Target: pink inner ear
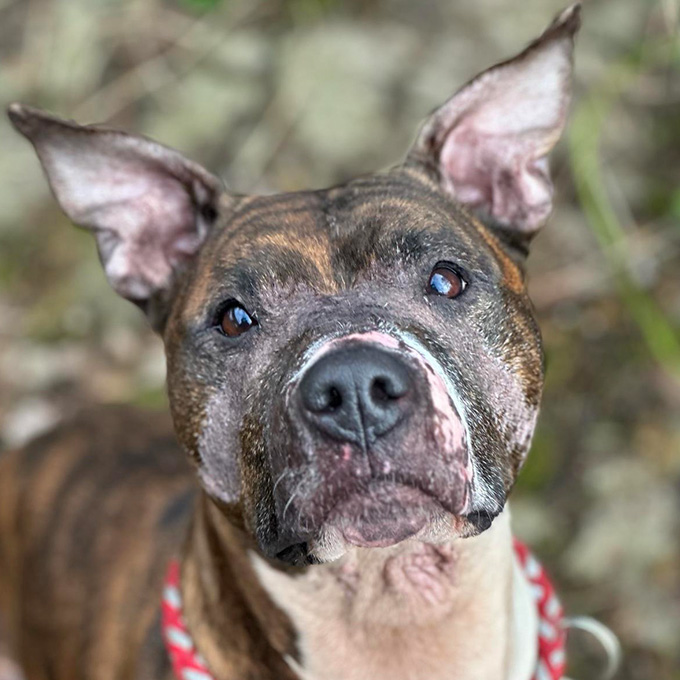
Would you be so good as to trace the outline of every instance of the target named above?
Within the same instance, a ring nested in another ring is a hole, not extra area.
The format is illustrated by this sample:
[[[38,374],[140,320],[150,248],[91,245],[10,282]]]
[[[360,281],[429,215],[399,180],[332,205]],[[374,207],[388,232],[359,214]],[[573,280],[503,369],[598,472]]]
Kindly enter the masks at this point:
[[[107,277],[116,291],[128,299],[142,300],[168,285],[172,277],[173,267],[196,252],[200,244],[195,213],[187,190],[180,182],[169,176],[163,176],[150,169],[127,167],[119,173],[105,174],[105,179],[88,184],[102,193],[99,205],[93,201],[94,195],[90,193],[87,220],[96,227],[96,235]]]
[[[97,239],[101,259],[110,282],[120,295],[141,303],[172,284],[174,270],[197,252],[208,231],[207,208],[214,212],[220,191],[220,181],[199,166],[171,149],[148,139],[97,126],[85,127],[15,103],[9,109],[10,119],[17,130],[26,136],[35,147],[55,196],[66,214],[77,224],[93,231]]]
[[[547,155],[559,138],[565,123],[569,97],[573,27],[564,24],[551,29],[522,54],[483,73],[458,92],[435,113],[423,129],[424,148],[438,150],[437,160],[443,187],[460,201],[506,225],[524,232],[533,232],[543,223],[551,211],[553,190],[548,168]]]
[[[105,271],[112,286],[122,296],[138,302],[169,286],[175,267],[196,253],[205,235],[196,206],[212,199],[214,188],[208,175],[175,152],[144,139],[107,131],[93,131],[53,123],[55,130],[37,139],[36,145],[56,196],[65,211],[73,221],[94,231]]]
[[[448,137],[441,152],[440,160],[445,187],[461,202],[488,214],[503,224],[512,225],[526,231],[533,231],[545,221],[551,210],[553,193],[546,157],[535,159],[523,152],[521,145],[511,139],[500,137],[488,137],[463,127]]]

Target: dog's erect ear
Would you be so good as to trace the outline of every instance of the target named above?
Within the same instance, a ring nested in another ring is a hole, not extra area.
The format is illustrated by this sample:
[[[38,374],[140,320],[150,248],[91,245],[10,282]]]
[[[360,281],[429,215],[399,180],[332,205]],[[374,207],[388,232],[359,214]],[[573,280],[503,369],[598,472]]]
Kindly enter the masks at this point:
[[[553,188],[548,170],[547,155],[559,138],[565,125],[570,97],[574,36],[580,25],[580,5],[576,4],[563,11],[538,39],[517,56],[482,73],[466,85],[431,115],[421,130],[407,162],[426,165],[430,172],[434,171],[443,189],[490,221],[530,237],[545,221],[551,211]]]
[[[81,126],[14,103],[8,111],[11,122],[34,145],[55,196],[64,211],[73,222],[95,233],[102,262],[111,285],[121,295],[145,308],[151,298],[168,289],[172,282],[175,271],[196,254],[217,214],[217,202],[220,192],[220,181],[201,167],[183,157],[177,152],[147,139],[96,126]]]

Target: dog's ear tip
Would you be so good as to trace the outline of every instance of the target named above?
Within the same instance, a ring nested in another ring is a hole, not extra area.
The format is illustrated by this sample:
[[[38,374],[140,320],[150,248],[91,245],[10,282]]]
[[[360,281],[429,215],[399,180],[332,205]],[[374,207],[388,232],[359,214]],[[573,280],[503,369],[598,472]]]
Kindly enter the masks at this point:
[[[17,131],[29,138],[35,135],[40,128],[40,123],[43,122],[53,120],[51,116],[43,111],[18,102],[13,102],[8,105],[7,110],[7,114],[10,121]]]
[[[21,128],[25,123],[27,118],[27,114],[29,110],[26,106],[18,102],[12,102],[7,107],[7,115],[12,124],[17,128]]]
[[[520,60],[529,55],[557,50],[570,57],[573,53],[576,35],[581,27],[581,2],[576,2],[563,9],[548,26],[541,35],[532,42],[516,59]]]
[[[575,2],[560,12],[544,34],[545,38],[557,38],[567,36],[573,39],[581,26],[581,18],[582,2]]]

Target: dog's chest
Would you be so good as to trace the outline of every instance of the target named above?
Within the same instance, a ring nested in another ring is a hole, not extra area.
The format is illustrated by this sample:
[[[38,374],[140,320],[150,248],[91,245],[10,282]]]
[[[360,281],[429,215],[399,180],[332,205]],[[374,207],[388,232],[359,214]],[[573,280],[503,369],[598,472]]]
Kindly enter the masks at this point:
[[[289,617],[298,635],[300,661],[288,660],[298,675],[305,680],[412,680],[449,680],[456,677],[475,678],[503,678],[507,676],[512,632],[510,617],[498,616],[498,612],[512,612],[512,571],[508,561],[479,562],[449,546],[436,547],[413,542],[404,547],[375,551],[356,551],[339,565],[297,578],[284,575],[255,557],[255,566],[262,583],[274,601]]]

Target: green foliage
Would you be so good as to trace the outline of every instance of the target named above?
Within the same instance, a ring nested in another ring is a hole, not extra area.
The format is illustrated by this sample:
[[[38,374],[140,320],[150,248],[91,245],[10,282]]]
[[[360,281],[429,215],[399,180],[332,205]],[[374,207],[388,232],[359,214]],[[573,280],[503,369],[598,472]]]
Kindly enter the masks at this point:
[[[141,389],[136,393],[131,401],[133,405],[152,410],[167,410],[168,404],[167,394],[164,387]]]
[[[283,0],[282,4],[288,11],[293,18],[303,22],[316,19],[328,11],[337,8],[342,7],[343,3],[341,0]],[[208,11],[216,9],[218,6],[227,4],[229,0],[179,0],[180,4],[191,10]]]
[[[651,295],[638,284],[630,269],[631,256],[623,227],[609,197],[602,169],[600,149],[609,112],[645,69],[663,64],[670,65],[677,57],[678,43],[674,38],[656,43],[647,50],[637,49],[634,55],[614,64],[603,79],[575,112],[570,138],[570,153],[575,184],[583,210],[612,271],[621,297],[638,327],[651,353],[670,375],[680,381],[680,338],[677,331]],[[676,195],[672,207],[673,211],[680,209]]]
[[[677,221],[674,222],[676,228],[680,229],[680,190],[676,190],[673,194],[669,210],[669,212],[672,216],[677,218]]]
[[[190,9],[204,11],[213,9],[224,2],[224,0],[180,0],[181,4]]]
[[[342,5],[341,0],[287,0],[286,3],[296,16],[304,19],[313,18],[326,11]]]
[[[518,478],[516,486],[517,490],[521,492],[535,492],[545,488],[551,483],[559,469],[559,462],[555,454],[558,449],[555,440],[555,432],[548,426],[540,422],[534,436],[531,451],[522,469],[522,473]]]

